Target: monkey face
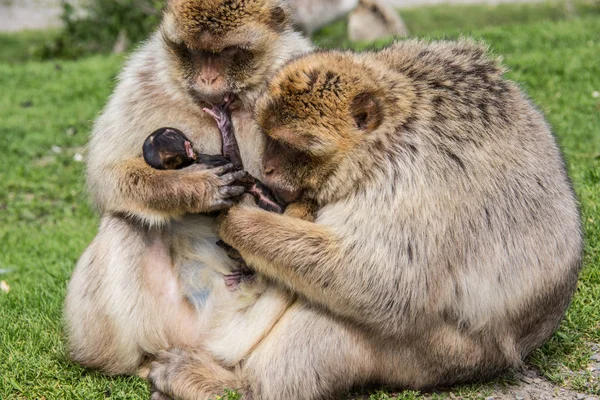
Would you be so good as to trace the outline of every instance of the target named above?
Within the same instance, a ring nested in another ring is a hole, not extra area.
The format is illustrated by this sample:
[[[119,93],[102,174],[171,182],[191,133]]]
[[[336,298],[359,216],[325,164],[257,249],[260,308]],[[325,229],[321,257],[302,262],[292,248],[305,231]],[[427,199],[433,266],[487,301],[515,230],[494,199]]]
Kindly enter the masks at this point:
[[[186,167],[194,163],[197,157],[188,138],[179,130],[172,128],[161,128],[148,136],[143,145],[143,153],[145,161],[152,167],[156,169],[178,169]]]
[[[267,91],[257,104],[256,115],[258,123],[267,136],[264,158],[265,182],[281,200],[295,200],[302,195],[307,198],[316,198],[321,191],[330,187],[340,166],[365,148],[364,144],[375,137],[375,132],[384,120],[383,103],[384,99],[378,86],[364,67],[356,63],[351,55],[343,53],[318,53],[297,60],[287,65],[270,83]]]
[[[188,92],[202,101],[214,104],[220,102],[227,93],[237,93],[263,84],[272,65],[275,51],[274,46],[278,37],[289,25],[287,13],[276,0],[170,0],[161,29],[163,37],[173,59],[177,66],[177,77]]]

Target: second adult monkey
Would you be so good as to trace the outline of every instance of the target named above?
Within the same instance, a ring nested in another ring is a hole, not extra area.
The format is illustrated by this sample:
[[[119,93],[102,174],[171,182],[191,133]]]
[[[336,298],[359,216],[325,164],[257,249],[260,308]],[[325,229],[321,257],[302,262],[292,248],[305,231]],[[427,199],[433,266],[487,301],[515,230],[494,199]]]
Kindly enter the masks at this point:
[[[289,62],[270,83],[264,97],[257,104],[257,121],[267,136],[264,163],[265,181],[280,197],[292,200],[303,197],[315,200],[319,207],[315,222],[307,222],[244,205],[233,206],[220,221],[219,236],[238,251],[257,273],[298,295],[298,300],[286,309],[276,325],[235,370],[214,372],[216,367],[192,352],[161,352],[148,377],[158,390],[177,399],[207,399],[216,396],[215,387],[239,388],[246,398],[266,400],[310,400],[340,398],[353,386],[372,383],[420,389],[489,378],[518,365],[556,330],[574,292],[582,259],[582,236],[577,205],[558,148],[545,120],[515,84],[503,78],[504,68],[481,46],[469,41],[441,42],[404,41],[377,52],[318,52]]]
[[[160,350],[178,346],[195,349],[205,343],[204,334],[217,298],[228,293],[223,278],[236,266],[217,245],[218,239],[212,230],[213,217],[205,213],[229,207],[243,188],[235,182],[239,177],[230,165],[216,167],[195,163],[185,168],[159,170],[150,167],[142,158],[142,145],[149,134],[164,126],[170,126],[182,132],[205,154],[220,154],[221,140],[215,121],[201,109],[219,102],[230,92],[238,99],[232,106],[232,120],[246,170],[259,179],[263,139],[252,118],[250,111],[269,77],[291,58],[310,50],[310,42],[293,30],[287,2],[280,0],[169,0],[160,27],[130,59],[120,75],[118,84],[108,104],[96,122],[90,139],[87,166],[88,191],[102,218],[98,234],[79,260],[69,285],[64,314],[69,355],[77,363],[112,374],[145,374],[144,363]],[[226,339],[213,356],[234,362],[255,344],[244,336]],[[276,317],[267,309],[255,317],[247,328],[260,337]],[[238,329],[228,328],[231,319],[222,321],[222,332],[234,334]],[[260,303],[266,296],[249,297],[247,301]],[[250,339],[252,332],[243,331]]]

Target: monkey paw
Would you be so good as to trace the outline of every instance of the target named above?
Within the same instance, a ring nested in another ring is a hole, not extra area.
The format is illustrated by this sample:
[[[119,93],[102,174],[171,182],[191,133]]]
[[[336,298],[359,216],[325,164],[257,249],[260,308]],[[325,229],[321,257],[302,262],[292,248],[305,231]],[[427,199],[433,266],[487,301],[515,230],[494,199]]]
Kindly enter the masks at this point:
[[[172,400],[172,398],[160,392],[154,388],[151,388],[151,393],[150,400]]]
[[[170,399],[173,393],[174,384],[178,378],[178,374],[183,364],[188,361],[184,351],[180,349],[171,349],[173,350],[159,352],[155,357],[155,361],[151,362],[150,371],[147,378],[151,385],[152,396],[150,400],[162,400]]]
[[[222,392],[224,388],[241,388],[241,382],[238,376],[233,372],[224,368],[205,353],[179,349],[159,352],[152,363],[148,378],[154,393],[160,393],[156,396],[168,396],[177,399],[213,398]],[[156,397],[157,400],[169,399],[167,397]]]
[[[231,130],[232,123],[229,108],[231,101],[227,99],[225,102],[219,105],[215,105],[211,108],[203,108],[203,111],[212,117],[216,122],[218,128],[222,131]]]
[[[237,170],[233,164],[227,164],[216,168],[206,169],[195,164],[180,171],[187,176],[188,188],[189,192],[187,201],[188,207],[186,211],[192,213],[217,211],[231,207],[239,200],[245,191],[245,187],[239,183],[247,174],[247,172]]]

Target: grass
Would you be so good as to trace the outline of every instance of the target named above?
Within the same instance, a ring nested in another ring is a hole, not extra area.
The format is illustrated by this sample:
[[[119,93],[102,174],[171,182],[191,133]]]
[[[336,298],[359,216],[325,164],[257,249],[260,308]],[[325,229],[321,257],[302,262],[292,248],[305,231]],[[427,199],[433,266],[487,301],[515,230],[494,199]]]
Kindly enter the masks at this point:
[[[86,142],[91,125],[110,93],[123,58],[114,56],[97,56],[74,61],[26,62],[27,44],[31,38],[44,38],[44,33],[26,33],[15,35],[0,35],[0,146],[3,156],[0,171],[0,278],[10,285],[10,294],[0,293],[0,399],[146,399],[149,393],[144,381],[130,377],[105,377],[71,364],[66,358],[61,334],[61,310],[67,281],[78,257],[95,234],[97,218],[87,203],[83,182],[83,164],[74,159]],[[517,81],[546,114],[564,151],[570,173],[581,202],[586,239],[585,264],[575,298],[559,331],[543,348],[535,352],[530,361],[555,383],[593,394],[600,394],[600,381],[587,373],[580,373],[589,363],[589,342],[600,343],[600,140],[600,98],[592,96],[594,91],[600,91],[600,19],[597,8],[585,3],[577,3],[577,16],[569,16],[561,4],[483,6],[439,7],[408,10],[402,13],[410,28],[419,35],[456,37],[464,31],[489,43],[494,52],[503,56],[510,69],[509,77]],[[344,44],[343,23],[339,22],[318,33],[317,40],[327,46]],[[472,385],[452,389],[462,397],[480,397],[490,392],[490,385]],[[378,392],[370,397],[381,400],[391,398],[412,399],[420,396],[414,392],[391,393]],[[508,375],[497,382],[511,382]],[[446,397],[442,392],[433,397]]]

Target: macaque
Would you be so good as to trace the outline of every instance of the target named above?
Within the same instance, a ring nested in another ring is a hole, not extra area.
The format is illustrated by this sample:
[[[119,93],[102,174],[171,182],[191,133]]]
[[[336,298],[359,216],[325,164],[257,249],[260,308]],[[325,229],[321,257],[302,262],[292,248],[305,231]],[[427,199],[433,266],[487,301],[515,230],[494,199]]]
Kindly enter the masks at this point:
[[[264,183],[282,200],[311,199],[318,208],[313,222],[265,211],[250,204],[234,205],[217,221],[216,230],[223,241],[234,247],[256,272],[297,297],[272,328],[235,369],[224,370],[200,352],[180,350],[159,352],[148,376],[159,393],[178,399],[208,399],[217,394],[216,388],[238,389],[245,399],[336,399],[355,386],[374,384],[419,390],[493,378],[508,368],[515,367],[551,336],[558,326],[574,292],[582,260],[582,236],[579,211],[558,146],[543,116],[515,84],[502,77],[505,70],[481,45],[468,40],[429,42],[408,40],[376,52],[323,51],[301,57],[287,64],[271,81],[256,107],[256,120],[266,135],[263,166]]]
[[[308,35],[331,22],[347,15],[348,21],[348,36],[351,41],[371,41],[408,35],[408,30],[398,12],[392,7],[386,4],[384,0],[292,0],[291,4],[294,11],[294,16],[297,26]]]
[[[145,161],[152,167],[158,169],[179,169],[187,167],[195,163],[216,167],[231,163],[235,169],[244,169],[231,125],[230,124],[221,130],[223,141],[223,156],[197,153],[192,142],[187,138],[183,132],[173,128],[162,128],[152,133],[144,142],[143,151]],[[253,196],[258,206],[268,211],[283,213],[284,207],[278,203],[268,188],[257,179],[248,173],[238,179],[237,183],[245,188],[246,192]],[[215,107],[210,111],[214,118],[221,118],[231,121],[222,109]]]
[[[359,0],[357,7],[348,15],[348,36],[351,41],[356,42],[369,42],[387,38],[398,37],[403,37],[408,35],[408,30],[404,22],[397,11],[391,6],[386,4],[380,0]]]
[[[311,50],[310,41],[294,30],[288,2],[281,0],[168,0],[159,29],[132,55],[124,67],[114,92],[94,126],[88,146],[87,177],[88,192],[101,217],[98,234],[77,263],[68,287],[64,313],[67,350],[72,361],[108,374],[135,374],[146,377],[149,364],[159,351],[175,347],[199,350],[208,358],[230,366],[240,361],[273,326],[284,307],[271,307],[273,300],[262,277],[240,285],[240,290],[230,291],[224,278],[239,266],[218,244],[219,238],[213,231],[215,212],[233,206],[247,188],[239,181],[248,174],[262,180],[261,158],[264,139],[257,127],[251,112],[268,79],[290,59]],[[221,136],[214,119],[202,110],[222,102],[228,95],[234,98],[229,108],[245,170],[240,172],[231,162],[222,165],[222,156],[203,156],[221,153]],[[186,154],[182,159],[149,157],[158,168],[152,168],[143,158],[143,145],[149,134],[162,127],[172,127],[170,133],[184,132],[186,138],[168,150]],[[222,310],[230,304],[234,311],[230,314]]]
[[[149,135],[143,146],[143,155],[146,162],[152,167],[158,169],[178,169],[187,167],[195,163],[216,167],[230,163],[237,169],[243,169],[243,163],[233,129],[229,108],[233,100],[229,95],[222,104],[203,109],[216,120],[222,139],[222,156],[214,156],[197,153],[193,145],[183,132],[173,128],[162,128]],[[283,213],[284,207],[279,204],[267,187],[248,173],[238,179],[238,183],[244,187],[247,193],[251,194],[259,207],[268,211]],[[225,250],[230,258],[237,261],[239,267],[224,276],[226,286],[233,290],[237,289],[242,281],[248,281],[254,279],[254,273],[245,263],[237,251],[219,240],[216,244]]]

